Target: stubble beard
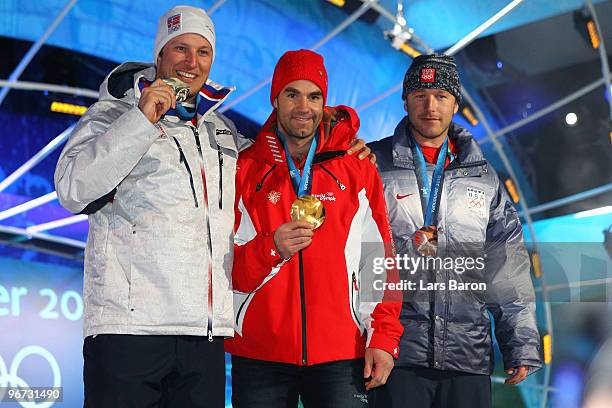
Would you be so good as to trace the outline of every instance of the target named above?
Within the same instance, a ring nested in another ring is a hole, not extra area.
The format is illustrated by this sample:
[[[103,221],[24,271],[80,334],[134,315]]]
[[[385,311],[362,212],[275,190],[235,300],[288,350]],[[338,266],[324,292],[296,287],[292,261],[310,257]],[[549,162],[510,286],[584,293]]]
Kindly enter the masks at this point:
[[[421,130],[411,121],[410,122],[410,131],[417,134],[417,135],[429,140],[434,140],[438,138],[439,138],[447,133],[450,127],[450,123],[446,125],[446,127],[438,134],[434,134],[426,133]]]

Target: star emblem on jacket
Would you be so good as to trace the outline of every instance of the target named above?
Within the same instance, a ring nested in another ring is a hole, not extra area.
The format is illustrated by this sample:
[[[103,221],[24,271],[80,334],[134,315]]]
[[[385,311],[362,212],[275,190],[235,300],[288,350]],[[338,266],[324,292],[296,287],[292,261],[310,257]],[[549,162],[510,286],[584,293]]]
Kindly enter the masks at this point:
[[[274,257],[276,256],[276,251],[273,249],[270,250],[270,255]]]
[[[281,196],[280,192],[272,190],[272,191],[269,192],[267,197],[270,202],[274,204],[275,204],[280,200]]]

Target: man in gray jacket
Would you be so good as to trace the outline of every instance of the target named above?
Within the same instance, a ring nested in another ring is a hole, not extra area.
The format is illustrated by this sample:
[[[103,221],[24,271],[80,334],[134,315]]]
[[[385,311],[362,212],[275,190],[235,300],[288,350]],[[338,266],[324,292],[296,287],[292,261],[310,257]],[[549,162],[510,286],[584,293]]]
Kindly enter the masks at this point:
[[[539,336],[536,325],[534,292],[530,276],[530,261],[524,246],[520,221],[496,173],[486,160],[473,137],[466,130],[451,122],[461,103],[461,87],[454,59],[444,55],[424,55],[416,58],[405,75],[402,98],[408,115],[397,125],[394,135],[372,144],[371,148],[377,155],[398,256],[396,265],[401,271],[404,300],[400,319],[405,329],[401,341],[398,361],[385,386],[375,391],[376,406],[423,408],[438,407],[491,407],[490,377],[494,364],[490,315],[494,318],[496,338],[502,353],[509,384],[518,384],[541,366]]]

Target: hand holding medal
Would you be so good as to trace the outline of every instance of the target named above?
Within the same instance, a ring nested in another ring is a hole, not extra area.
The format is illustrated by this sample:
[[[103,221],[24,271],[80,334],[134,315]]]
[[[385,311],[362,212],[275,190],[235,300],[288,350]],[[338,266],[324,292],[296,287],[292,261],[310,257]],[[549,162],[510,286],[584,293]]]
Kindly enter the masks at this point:
[[[168,78],[162,78],[162,81],[172,88],[176,98],[176,103],[181,103],[187,100],[189,95],[190,90],[188,85],[182,81],[173,77]]]
[[[412,240],[414,249],[420,254],[424,256],[432,257],[436,256],[437,250],[437,230],[435,226],[425,226],[418,230],[413,234]]]
[[[292,221],[281,225],[275,232],[274,238],[276,247],[282,258],[287,259],[307,246],[312,242],[313,231],[322,225],[325,219],[325,210],[321,201],[311,194],[312,166],[318,140],[316,134],[313,139],[301,173],[291,158],[284,136],[279,132],[277,132],[278,137],[285,149],[289,174],[293,188],[298,198],[291,205],[290,214]]]

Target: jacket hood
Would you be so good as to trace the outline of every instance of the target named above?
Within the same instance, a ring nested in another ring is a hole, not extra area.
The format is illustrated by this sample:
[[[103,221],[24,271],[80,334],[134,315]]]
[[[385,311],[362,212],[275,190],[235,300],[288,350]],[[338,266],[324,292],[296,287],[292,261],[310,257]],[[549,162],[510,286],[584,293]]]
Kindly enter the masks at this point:
[[[110,72],[100,86],[99,90],[100,94],[99,100],[119,100],[124,99],[131,95],[133,99],[137,82],[137,78],[143,77],[150,81],[155,80],[155,64],[138,62],[127,62],[118,66]]]
[[[480,148],[470,132],[466,129],[455,123],[451,122],[448,133],[457,154],[456,160],[461,164],[477,162],[485,160],[484,156]],[[395,129],[393,136],[393,160],[399,162],[405,167],[414,168],[414,162],[412,154],[413,140],[409,135],[409,119],[406,115],[398,124]]]
[[[343,105],[339,105],[334,107],[324,106],[323,117],[318,130],[320,137],[316,152],[315,161],[319,156],[319,162],[326,153],[340,152],[344,153],[350,146],[350,142],[356,138],[360,123],[357,113],[352,108]],[[271,114],[262,127],[256,139],[253,148],[253,156],[261,159],[271,164],[286,164],[285,151],[276,134],[277,120],[277,112],[276,108]]]

